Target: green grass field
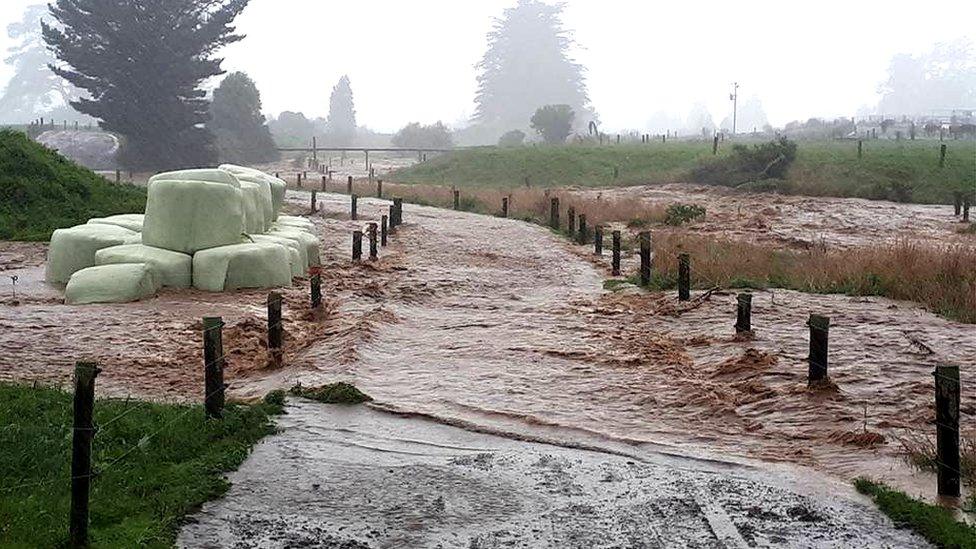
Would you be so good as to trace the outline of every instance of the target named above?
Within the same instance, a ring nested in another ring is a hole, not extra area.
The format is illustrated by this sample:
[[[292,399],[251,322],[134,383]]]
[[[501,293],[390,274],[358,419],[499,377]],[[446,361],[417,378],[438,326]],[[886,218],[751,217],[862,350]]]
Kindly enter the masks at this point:
[[[898,527],[910,528],[938,547],[950,549],[976,549],[976,526],[957,521],[947,509],[916,500],[901,492],[892,489],[882,484],[863,478],[859,478],[854,481],[855,488],[861,493],[871,497],[882,512],[889,516]]]
[[[427,162],[394,172],[390,179],[397,182],[509,188],[529,184],[533,186],[618,186],[692,181],[689,173],[697,164],[713,160],[710,143],[691,141],[672,141],[667,143],[608,145],[529,146],[514,148],[485,147],[461,150],[438,156]],[[951,203],[953,190],[976,190],[976,144],[972,141],[949,141],[946,167],[939,168],[939,141],[901,141],[869,140],[864,142],[863,158],[857,159],[857,141],[800,141],[796,161],[788,172],[787,181],[790,192],[798,194],[882,199],[891,197],[893,190],[910,187],[910,201],[925,203]],[[727,142],[720,144],[719,156],[727,155],[731,148]]]
[[[94,417],[97,429],[93,445],[93,464],[97,475],[92,482],[90,535],[92,547],[172,547],[181,519],[199,505],[224,493],[229,485],[222,474],[237,468],[260,438],[274,431],[270,416],[280,413],[284,395],[280,393],[258,405],[228,405],[222,421],[205,421],[202,405],[154,404],[140,401],[96,400]],[[0,547],[62,547],[67,538],[68,526],[72,409],[72,394],[57,390],[0,383]]]

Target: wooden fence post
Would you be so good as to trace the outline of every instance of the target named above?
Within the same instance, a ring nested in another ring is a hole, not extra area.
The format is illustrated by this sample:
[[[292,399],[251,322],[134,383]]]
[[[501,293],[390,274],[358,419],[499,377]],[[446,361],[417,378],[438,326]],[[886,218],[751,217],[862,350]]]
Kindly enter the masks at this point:
[[[717,154],[719,139],[718,135],[713,136],[713,142],[712,149],[713,155],[717,155]]]
[[[205,374],[204,400],[205,414],[206,418],[221,419],[225,399],[224,392],[223,372],[225,361],[222,343],[222,329],[224,325],[221,317],[203,317]]]
[[[594,254],[602,257],[603,239],[603,230],[602,226],[597,225],[594,229]]]
[[[507,218],[508,216],[509,202],[509,198],[507,197],[503,197],[502,200],[502,217]]]
[[[383,183],[382,179],[377,179],[376,192],[376,197],[381,199],[383,195]]]
[[[958,217],[961,213],[963,197],[963,193],[959,191],[956,191],[953,193],[954,197],[954,215]]]
[[[567,230],[568,236],[572,239],[574,235],[575,231],[576,217],[575,208],[571,206],[567,208],[567,221],[568,225]]]
[[[317,192],[314,188],[311,191],[311,212],[312,214],[316,213],[317,209],[316,207],[317,201]]]
[[[310,280],[310,300],[312,309],[317,309],[321,307],[322,298],[321,287],[321,272],[318,266],[312,268]]]
[[[353,178],[350,174],[347,179],[347,194],[352,194],[353,192]]]
[[[678,291],[679,301],[686,301],[690,300],[690,255],[687,253],[680,253],[678,256]]]
[[[747,292],[737,294],[737,314],[735,328],[736,334],[751,332],[751,308],[752,294]]]
[[[582,244],[586,244],[587,237],[586,214],[581,214],[579,215],[578,238],[578,243],[582,245]]]
[[[75,369],[73,411],[72,451],[71,466],[71,495],[69,517],[69,542],[71,547],[88,547],[89,508],[89,498],[91,479],[92,440],[94,436],[93,417],[95,379],[100,370],[95,362],[77,362]]]
[[[828,341],[830,321],[829,317],[811,314],[807,323],[810,330],[809,359],[808,381],[811,385],[828,379]]]
[[[388,215],[381,215],[380,232],[380,245],[384,247],[387,246],[388,232]]]
[[[970,203],[970,198],[968,195],[963,199],[962,212],[962,222],[969,222],[970,217],[969,214],[971,204]]]
[[[357,230],[353,232],[352,249],[352,260],[357,261],[361,260],[362,254],[362,231]]]
[[[302,187],[302,173],[297,173],[296,176],[297,187],[300,188]]]
[[[934,372],[935,380],[935,395],[937,444],[937,472],[938,494],[942,496],[958,497],[960,493],[960,452],[959,448],[960,390],[960,372],[958,366],[944,365],[937,365]]]
[[[321,191],[326,193],[327,189],[327,178],[324,174],[322,177],[321,175]]]
[[[358,216],[357,214],[357,210],[358,196],[352,193],[350,203],[350,220],[357,220]]]
[[[947,145],[943,143],[940,146],[940,154],[939,167],[942,168],[945,166],[945,162],[947,151]]]
[[[857,150],[857,155],[858,159],[861,159],[863,155],[863,141],[859,139],[858,141]]]
[[[554,230],[559,230],[559,197],[554,197],[550,199],[550,228]]]
[[[283,337],[282,308],[282,297],[280,293],[276,292],[269,292],[267,299],[268,321],[268,347],[276,366],[281,364],[282,357]]]
[[[115,175],[115,183],[117,184],[121,183],[121,170],[117,169],[116,168]]]
[[[620,266],[621,232],[615,229],[612,233],[612,276],[620,276]]]
[[[403,202],[402,198],[393,198],[393,202],[395,207],[396,223],[397,227],[403,223],[402,206]]]
[[[391,204],[389,207],[389,213],[388,228],[391,233],[395,231],[396,225],[395,218],[396,210],[395,205]]]
[[[639,232],[640,254],[640,280],[641,286],[648,286],[650,283],[651,269],[651,241],[650,234],[648,231]]]
[[[378,260],[377,235],[377,223],[371,221],[368,225],[369,253],[369,259],[373,261]]]

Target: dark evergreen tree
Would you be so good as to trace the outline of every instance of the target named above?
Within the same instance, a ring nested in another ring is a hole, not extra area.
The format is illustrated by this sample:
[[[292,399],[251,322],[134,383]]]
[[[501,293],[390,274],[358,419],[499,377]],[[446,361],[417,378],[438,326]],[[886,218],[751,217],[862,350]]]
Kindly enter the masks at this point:
[[[63,64],[50,67],[55,73],[88,92],[89,97],[72,102],[74,109],[100,120],[101,128],[124,136],[119,158],[121,164],[132,169],[153,170],[212,165],[218,161],[213,137],[204,125],[209,117],[209,104],[200,85],[205,79],[224,73],[220,67],[222,59],[212,56],[218,48],[244,38],[234,33],[233,21],[249,0],[58,0],[49,6],[58,26],[42,23],[43,37]]]
[[[351,145],[355,137],[357,127],[356,122],[353,97],[349,77],[346,75],[341,78],[333,89],[330,99],[330,108],[326,125],[327,131],[326,138],[330,145],[343,146]]]
[[[584,68],[569,58],[568,52],[573,43],[572,34],[562,28],[560,17],[564,4],[550,5],[537,0],[520,0],[515,7],[506,9],[502,18],[496,19],[493,30],[488,34],[488,49],[478,67],[481,73],[478,78],[479,87],[476,97],[477,108],[474,121],[495,131],[492,142],[503,132],[515,128],[525,128],[534,112],[540,105],[565,104],[578,114],[577,123],[582,127],[597,117],[590,107],[583,74]]]
[[[211,121],[206,125],[216,138],[220,161],[234,163],[268,162],[279,158],[274,142],[261,110],[260,94],[253,81],[244,72],[236,72],[228,75],[214,91],[211,106]]]

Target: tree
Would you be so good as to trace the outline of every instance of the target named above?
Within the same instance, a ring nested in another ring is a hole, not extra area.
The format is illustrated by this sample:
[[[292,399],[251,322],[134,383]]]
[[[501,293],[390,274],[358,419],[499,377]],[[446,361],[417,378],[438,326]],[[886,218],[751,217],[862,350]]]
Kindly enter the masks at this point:
[[[536,110],[530,121],[533,129],[542,136],[547,143],[554,144],[564,143],[572,130],[575,114],[569,105],[562,104],[560,105],[547,105]]]
[[[935,110],[947,110],[970,107],[976,103],[976,53],[972,41],[961,39],[952,43],[937,44],[930,52],[916,57],[905,54],[893,56],[888,71],[888,79],[879,89],[882,96],[879,106],[880,112],[887,115],[913,115]]]
[[[211,106],[211,119],[207,126],[216,139],[220,161],[235,163],[266,162],[277,159],[278,155],[269,129],[261,112],[260,94],[252,80],[244,72],[236,72],[228,75],[214,91]]]
[[[434,124],[425,126],[415,122],[409,124],[397,132],[393,137],[391,141],[394,146],[404,148],[451,148],[453,143],[450,131],[442,122],[439,121]]]
[[[88,92],[90,98],[81,98],[71,103],[74,108],[99,120],[103,129],[123,136],[119,159],[121,164],[131,169],[156,170],[216,164],[217,155],[213,136],[204,126],[209,117],[209,104],[200,85],[206,79],[223,73],[220,67],[222,59],[212,57],[215,50],[244,38],[234,33],[233,21],[247,4],[248,0],[58,0],[49,7],[58,27],[42,22],[42,33],[46,42],[63,64],[50,67],[53,72]]]
[[[498,146],[503,147],[518,147],[523,146],[526,135],[523,131],[516,129],[507,132],[500,137],[498,142]]]
[[[327,122],[327,138],[331,145],[343,146],[352,144],[357,129],[353,98],[349,77],[346,75],[341,78],[333,89],[330,99],[330,107]]]
[[[736,133],[749,133],[762,130],[768,125],[768,120],[761,102],[757,96],[753,96],[738,105],[736,121]],[[731,131],[732,127],[732,116],[731,114],[722,120],[721,126],[723,130]]]
[[[41,20],[48,13],[46,4],[29,6],[25,9],[22,21],[9,24],[6,33],[15,44],[8,49],[10,55],[4,61],[14,67],[14,74],[0,98],[0,120],[7,122],[28,122],[40,116],[78,119],[82,117],[70,108],[69,102],[76,100],[82,95],[80,90],[50,70],[48,66],[57,60],[45,46],[41,31]]]
[[[687,133],[695,135],[699,134],[706,138],[710,139],[715,129],[715,124],[711,115],[707,107],[702,103],[695,103],[691,109],[686,119],[684,127]]]
[[[569,50],[574,43],[570,32],[563,29],[561,21],[562,4],[549,5],[537,0],[519,0],[517,6],[505,10],[502,18],[496,18],[493,29],[488,35],[488,49],[478,66],[479,72],[474,123],[493,129],[492,142],[507,129],[525,127],[525,123],[539,105],[564,104],[584,117],[577,122],[583,127],[597,116],[590,108],[584,77],[584,68],[569,58]]]

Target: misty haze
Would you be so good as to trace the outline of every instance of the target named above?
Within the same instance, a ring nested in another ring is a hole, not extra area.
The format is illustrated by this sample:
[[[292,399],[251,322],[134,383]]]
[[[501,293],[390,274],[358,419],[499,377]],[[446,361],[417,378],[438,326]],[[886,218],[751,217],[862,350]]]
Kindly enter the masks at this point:
[[[782,4],[763,1],[678,3],[527,0],[321,2],[302,0],[4,0],[0,10],[0,362],[0,547],[375,548],[976,547],[976,160],[976,9],[971,2]]]

